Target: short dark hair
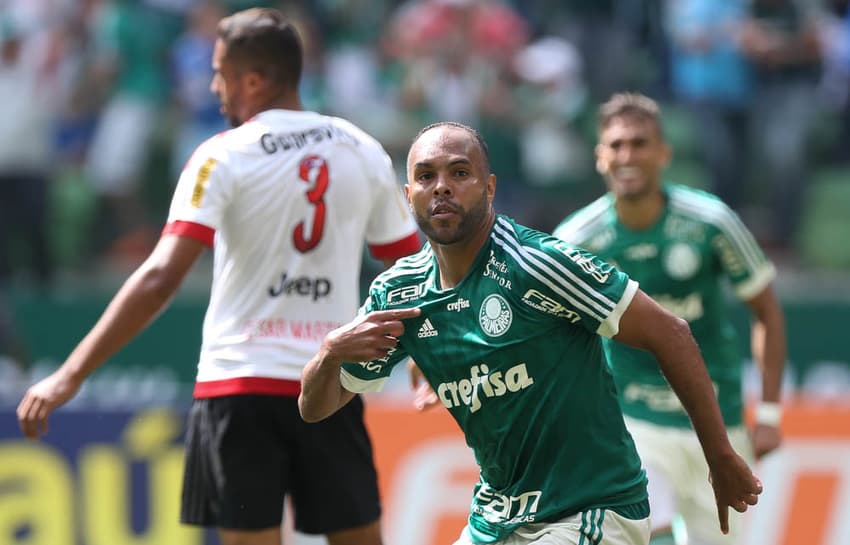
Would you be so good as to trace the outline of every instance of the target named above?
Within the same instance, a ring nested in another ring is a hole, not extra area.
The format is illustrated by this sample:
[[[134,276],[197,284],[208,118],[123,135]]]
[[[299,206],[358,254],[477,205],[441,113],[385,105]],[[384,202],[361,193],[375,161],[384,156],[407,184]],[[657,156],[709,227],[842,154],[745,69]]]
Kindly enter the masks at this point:
[[[651,98],[638,93],[627,93],[615,93],[609,100],[600,106],[598,114],[598,129],[600,133],[616,118],[624,116],[630,116],[655,123],[659,137],[664,138],[660,112],[660,108],[657,102]]]
[[[422,128],[413,139],[413,144],[425,133],[432,129],[444,126],[448,126],[461,129],[472,135],[481,151],[484,163],[485,172],[490,175],[490,167],[489,150],[485,140],[478,130],[461,123],[450,121],[440,121],[428,125]]]
[[[226,47],[225,57],[239,67],[260,73],[274,84],[291,88],[297,88],[301,77],[303,62],[303,49],[301,40],[293,24],[278,10],[267,8],[252,8],[237,12],[220,20],[217,29],[217,35]]]

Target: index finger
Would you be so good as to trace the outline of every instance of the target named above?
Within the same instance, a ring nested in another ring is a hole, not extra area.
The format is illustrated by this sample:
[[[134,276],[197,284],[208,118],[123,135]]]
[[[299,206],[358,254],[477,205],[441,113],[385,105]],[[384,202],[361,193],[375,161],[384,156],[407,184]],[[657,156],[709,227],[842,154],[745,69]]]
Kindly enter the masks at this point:
[[[39,430],[41,425],[37,418],[35,404],[35,400],[28,395],[21,402],[17,410],[18,422],[24,436],[30,439],[37,439],[39,436]]]
[[[412,318],[420,315],[422,311],[418,308],[406,308],[404,309],[400,309],[376,311],[372,312],[371,315],[376,318],[381,320],[388,321],[400,320]]]
[[[728,533],[729,529],[728,520],[728,506],[718,503],[718,512],[721,531],[724,535]]]

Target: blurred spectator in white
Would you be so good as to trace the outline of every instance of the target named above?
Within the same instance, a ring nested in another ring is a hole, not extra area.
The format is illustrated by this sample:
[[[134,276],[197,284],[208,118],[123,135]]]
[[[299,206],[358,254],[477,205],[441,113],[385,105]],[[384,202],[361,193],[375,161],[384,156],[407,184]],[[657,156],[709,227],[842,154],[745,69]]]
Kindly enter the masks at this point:
[[[61,15],[58,3],[45,0],[0,0],[0,110],[3,121],[0,125],[0,285],[9,282],[15,269],[22,270],[25,263],[41,287],[49,282],[52,269],[47,233],[49,184],[54,163],[52,156],[52,139],[59,91],[58,72],[61,52],[58,46],[58,22]]]
[[[593,102],[606,99],[613,93],[640,86],[647,78],[647,73],[656,70],[650,63],[658,63],[662,59],[651,59],[642,47],[641,33],[647,33],[649,16],[658,0],[534,0],[515,2],[523,14],[528,17],[537,34],[560,36],[578,48],[584,67],[584,77]]]
[[[516,90],[518,97],[517,104],[522,115],[519,120],[520,142],[523,177],[527,184],[533,186],[549,187],[581,180],[592,173],[591,149],[573,124],[587,105],[588,94],[582,72],[582,62],[578,49],[568,42],[558,37],[544,37],[527,46],[516,55],[513,65],[519,80]]]
[[[155,130],[160,122],[159,116],[170,96],[168,73],[170,48],[181,30],[182,21],[179,12],[167,11],[144,0],[106,0],[98,14],[95,31],[96,63],[92,76],[101,86],[112,91],[102,110],[88,154],[87,175],[99,198],[99,215],[94,223],[93,240],[95,252],[109,251],[113,257],[135,261],[148,254],[158,235],[150,226],[141,186]]]
[[[173,181],[175,183],[186,162],[195,148],[206,139],[230,127],[219,112],[219,102],[210,89],[213,72],[211,65],[218,21],[227,13],[216,0],[199,0],[189,9],[186,29],[175,43],[171,51],[171,63],[178,118],[178,125],[171,154]]]
[[[747,134],[748,114],[752,99],[753,87],[751,68],[737,41],[737,37],[748,16],[747,0],[666,0],[666,30],[670,38],[671,91],[674,99],[688,108],[700,133],[698,140],[710,178],[710,190],[732,207],[738,209],[741,203],[741,191],[747,179]]]
[[[757,98],[753,104],[751,141],[761,185],[770,196],[767,202],[771,214],[770,227],[763,241],[768,250],[780,255],[792,251],[808,180],[808,157],[810,136],[819,111],[816,90],[820,75],[821,50],[817,22],[819,16],[815,3],[790,0],[752,0],[749,17],[742,31],[741,42],[744,51],[755,65]]]

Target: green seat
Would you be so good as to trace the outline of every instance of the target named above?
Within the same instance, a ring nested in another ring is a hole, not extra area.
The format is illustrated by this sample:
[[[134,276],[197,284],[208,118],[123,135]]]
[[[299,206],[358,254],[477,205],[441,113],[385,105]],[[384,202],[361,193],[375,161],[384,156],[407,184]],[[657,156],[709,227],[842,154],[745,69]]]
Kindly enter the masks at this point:
[[[842,268],[850,268],[850,167],[828,167],[815,172],[811,180],[804,203],[798,239],[801,257],[808,266],[837,269]]]

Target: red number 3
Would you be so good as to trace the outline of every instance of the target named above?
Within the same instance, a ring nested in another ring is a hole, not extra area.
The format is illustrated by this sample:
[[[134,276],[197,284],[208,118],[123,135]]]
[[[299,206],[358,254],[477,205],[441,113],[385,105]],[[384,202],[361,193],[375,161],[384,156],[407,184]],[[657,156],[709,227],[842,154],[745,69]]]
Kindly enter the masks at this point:
[[[307,201],[316,206],[311,224],[310,235],[305,237],[305,221],[300,222],[296,227],[293,234],[293,241],[295,246],[300,252],[305,253],[316,247],[322,239],[326,212],[326,204],[323,198],[328,186],[329,180],[328,165],[324,158],[314,155],[309,155],[302,159],[299,169],[299,178],[312,186],[306,192]]]

